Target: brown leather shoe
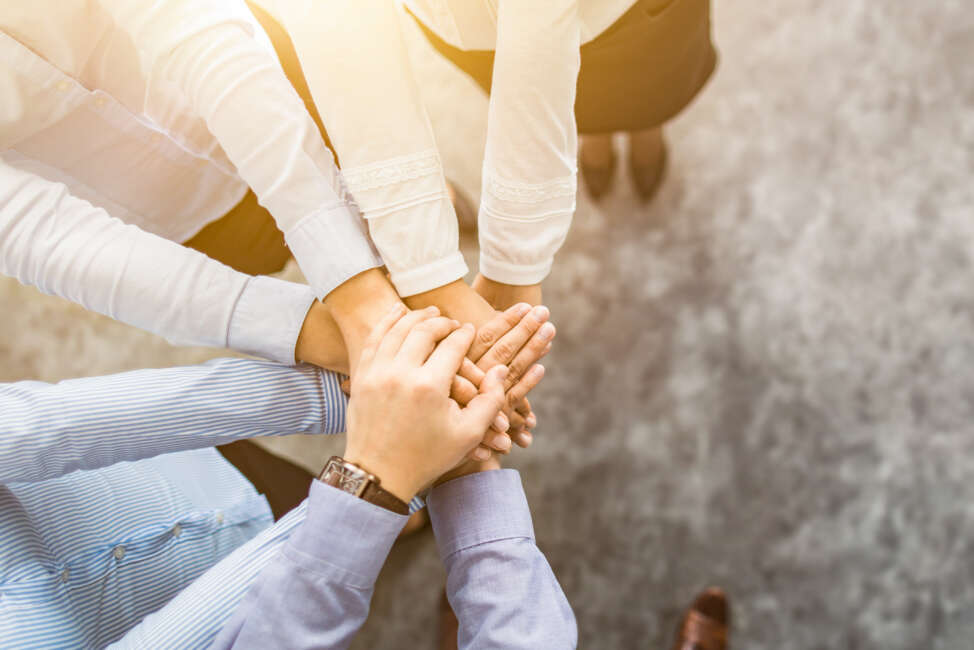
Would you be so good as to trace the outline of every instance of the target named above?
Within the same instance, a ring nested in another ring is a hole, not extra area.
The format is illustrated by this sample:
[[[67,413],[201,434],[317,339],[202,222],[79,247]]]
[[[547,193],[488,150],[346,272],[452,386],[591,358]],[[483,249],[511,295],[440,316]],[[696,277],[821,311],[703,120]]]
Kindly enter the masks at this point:
[[[699,594],[684,615],[677,632],[677,637],[672,650],[725,650],[729,647],[730,605],[726,595],[720,588],[712,587]]]
[[[585,163],[583,160],[580,165],[581,176],[588,191],[593,200],[597,200],[606,194],[611,187],[617,164],[615,153],[613,151],[607,165],[596,165]]]
[[[667,163],[667,148],[663,140],[658,158],[650,164],[639,163],[631,154],[629,158],[629,169],[633,184],[640,199],[644,203],[651,201],[658,191],[664,177]]]

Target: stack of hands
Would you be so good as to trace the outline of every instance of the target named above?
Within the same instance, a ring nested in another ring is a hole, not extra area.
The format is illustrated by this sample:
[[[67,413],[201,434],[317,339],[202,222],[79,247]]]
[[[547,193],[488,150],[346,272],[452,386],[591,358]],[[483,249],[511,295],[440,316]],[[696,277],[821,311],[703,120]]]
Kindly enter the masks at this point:
[[[345,459],[379,477],[384,489],[406,502],[427,486],[471,473],[500,468],[500,455],[509,453],[513,443],[525,448],[532,443],[531,429],[538,423],[526,396],[544,377],[544,367],[537,363],[550,349],[555,333],[547,308],[520,303],[501,312],[478,329],[445,316],[435,307],[411,311],[398,302],[365,339],[352,379]]]

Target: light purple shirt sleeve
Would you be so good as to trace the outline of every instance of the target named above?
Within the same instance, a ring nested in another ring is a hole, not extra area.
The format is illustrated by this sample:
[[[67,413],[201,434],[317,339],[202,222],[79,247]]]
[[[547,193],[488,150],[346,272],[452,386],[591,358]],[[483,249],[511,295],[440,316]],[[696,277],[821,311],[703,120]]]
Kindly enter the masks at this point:
[[[535,544],[530,515],[518,473],[510,469],[465,476],[433,489],[428,501],[436,539],[448,571],[448,596],[460,619],[460,648],[575,648],[577,634],[573,613],[546,560]],[[375,580],[406,518],[315,481],[310,492],[307,520],[260,576],[213,644],[213,648],[346,648],[367,617]]]
[[[495,648],[542,648],[556,650],[577,647],[577,627],[573,612],[550,566],[536,544],[530,511],[518,473],[512,469],[480,473],[448,482],[434,489],[426,499],[439,551],[447,572],[447,596],[459,622],[459,647],[466,649]]]

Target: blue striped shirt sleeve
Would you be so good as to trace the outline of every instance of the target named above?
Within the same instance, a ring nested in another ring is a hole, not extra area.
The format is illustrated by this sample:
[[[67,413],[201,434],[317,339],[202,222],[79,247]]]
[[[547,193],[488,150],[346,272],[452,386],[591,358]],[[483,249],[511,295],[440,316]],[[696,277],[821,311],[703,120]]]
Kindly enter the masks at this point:
[[[31,381],[0,384],[0,483],[46,480],[79,469],[91,469],[176,451],[207,447],[246,438],[301,433],[343,433],[347,400],[340,388],[341,376],[309,366],[292,367],[265,361],[238,359],[219,359],[201,365],[163,369],[140,370],[101,377],[68,380],[53,384]]]

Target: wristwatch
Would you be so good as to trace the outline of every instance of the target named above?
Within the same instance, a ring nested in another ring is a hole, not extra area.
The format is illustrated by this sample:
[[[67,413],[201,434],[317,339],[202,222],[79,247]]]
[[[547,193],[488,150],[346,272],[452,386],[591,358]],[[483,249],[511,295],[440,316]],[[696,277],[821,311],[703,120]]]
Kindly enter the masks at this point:
[[[374,504],[405,516],[409,514],[408,504],[387,491],[380,487],[380,479],[363,468],[338,456],[332,456],[317,479],[322,482]]]

